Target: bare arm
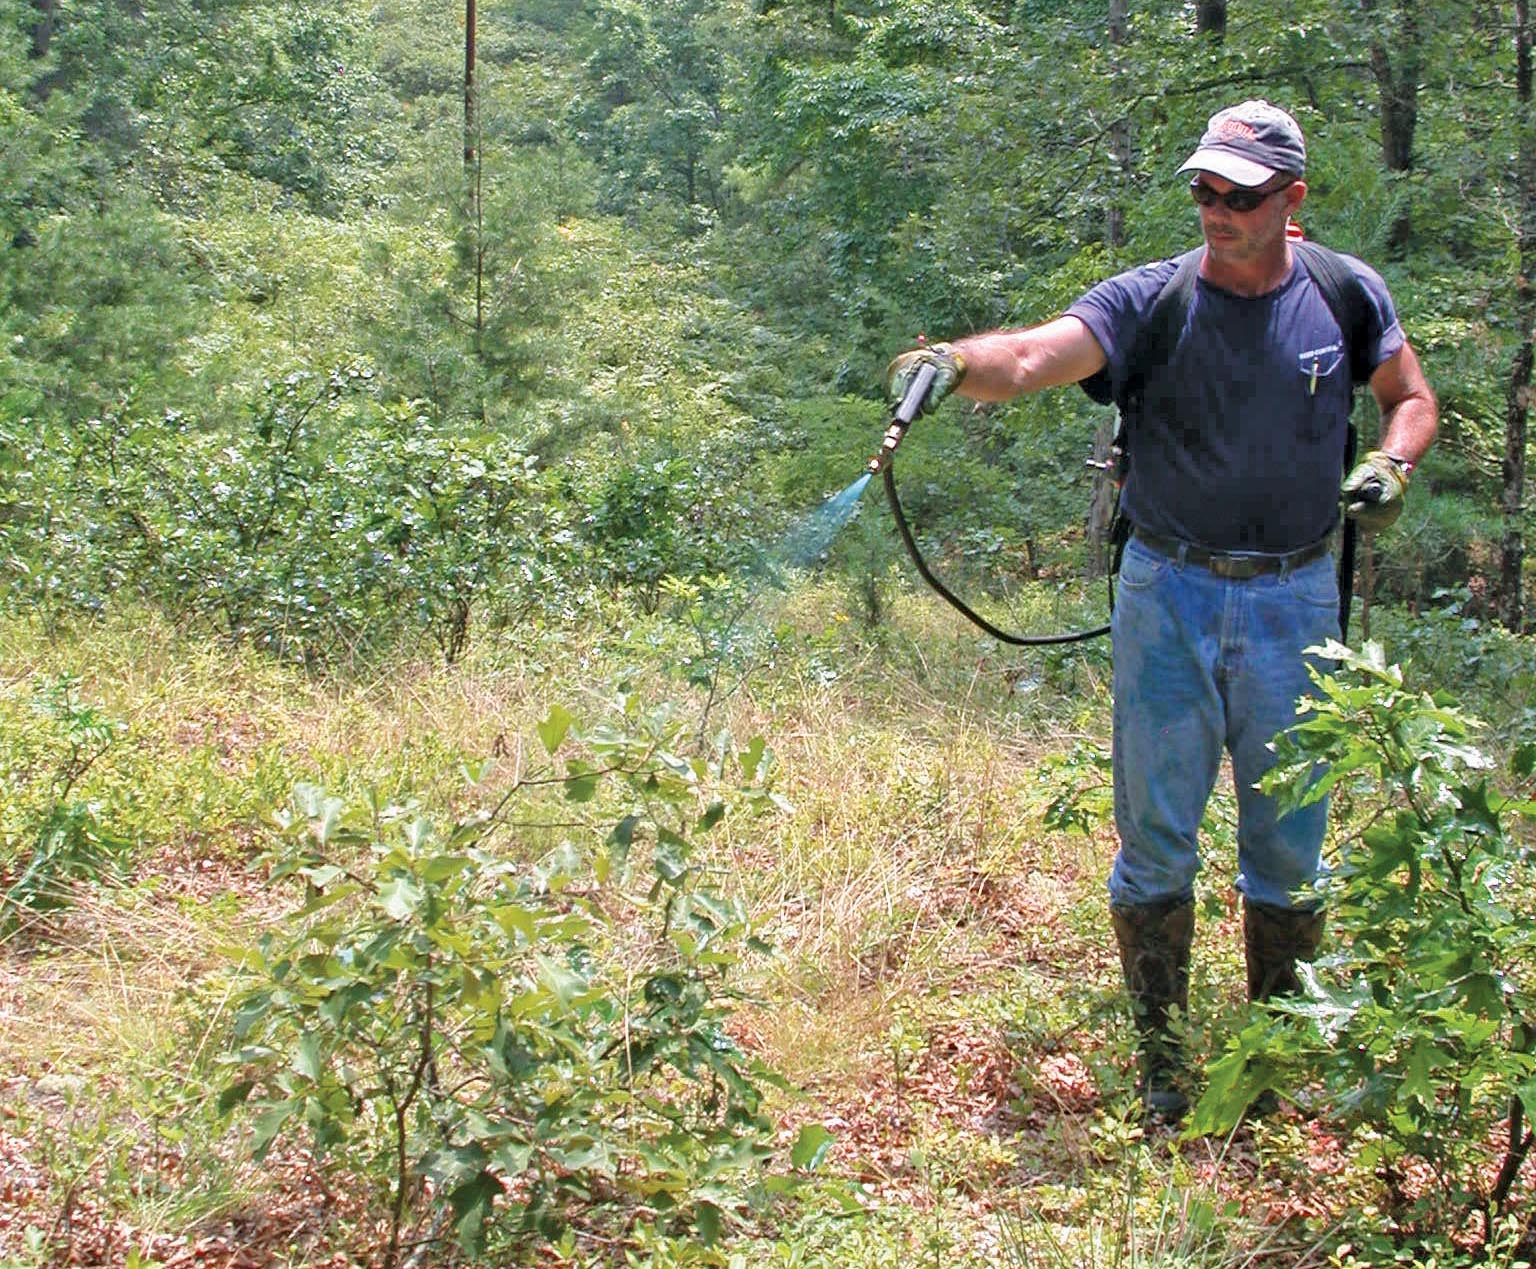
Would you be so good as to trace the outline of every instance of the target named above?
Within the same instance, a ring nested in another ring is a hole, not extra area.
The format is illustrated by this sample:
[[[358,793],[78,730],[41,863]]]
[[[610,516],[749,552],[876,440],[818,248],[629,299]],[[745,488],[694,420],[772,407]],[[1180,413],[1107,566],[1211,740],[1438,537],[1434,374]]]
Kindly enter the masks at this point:
[[[1084,323],[1076,316],[1063,316],[1038,326],[1021,330],[999,331],[957,340],[952,346],[965,360],[966,372],[956,392],[980,401],[1005,401],[1024,393],[1074,383],[1097,372],[1107,364],[1103,349]]]
[[[1379,447],[1384,452],[1417,464],[1434,441],[1438,427],[1438,405],[1414,351],[1406,342],[1399,351],[1375,369],[1369,384],[1381,411],[1382,429]]]

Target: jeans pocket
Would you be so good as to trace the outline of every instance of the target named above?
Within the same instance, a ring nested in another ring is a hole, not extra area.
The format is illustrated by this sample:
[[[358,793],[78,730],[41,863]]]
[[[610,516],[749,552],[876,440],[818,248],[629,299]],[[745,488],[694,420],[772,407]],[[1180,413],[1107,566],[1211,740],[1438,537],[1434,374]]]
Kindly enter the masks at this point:
[[[1320,608],[1336,610],[1339,604],[1339,593],[1337,573],[1331,556],[1327,556],[1291,574],[1286,580],[1289,590],[1297,599]]]
[[[1147,589],[1154,585],[1166,574],[1173,564],[1171,559],[1156,552],[1139,543],[1133,537],[1127,545],[1123,555],[1118,577],[1118,585],[1133,590]]]

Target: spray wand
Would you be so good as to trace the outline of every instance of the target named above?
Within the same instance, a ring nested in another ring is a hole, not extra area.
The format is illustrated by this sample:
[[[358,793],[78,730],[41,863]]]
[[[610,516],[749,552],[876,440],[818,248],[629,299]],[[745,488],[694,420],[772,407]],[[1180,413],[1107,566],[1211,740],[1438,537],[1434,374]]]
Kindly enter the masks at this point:
[[[920,412],[922,403],[937,373],[937,369],[931,365],[922,365],[918,369],[905,396],[896,407],[889,423],[879,450],[868,462],[867,467],[870,474],[880,474],[888,467],[908,428]]]

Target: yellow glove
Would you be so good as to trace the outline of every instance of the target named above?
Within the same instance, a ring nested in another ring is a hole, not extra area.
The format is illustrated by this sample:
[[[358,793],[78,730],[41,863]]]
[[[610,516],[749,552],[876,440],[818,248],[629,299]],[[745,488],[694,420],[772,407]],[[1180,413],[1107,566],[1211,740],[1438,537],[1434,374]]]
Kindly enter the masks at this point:
[[[904,400],[919,369],[926,365],[935,368],[935,376],[920,405],[919,413],[928,413],[955,389],[962,380],[966,369],[964,358],[946,342],[917,348],[901,354],[890,363],[887,372],[887,388],[889,399],[898,403]]]
[[[1379,450],[1373,450],[1347,475],[1342,486],[1346,514],[1354,519],[1363,531],[1373,532],[1388,528],[1402,512],[1411,463]]]

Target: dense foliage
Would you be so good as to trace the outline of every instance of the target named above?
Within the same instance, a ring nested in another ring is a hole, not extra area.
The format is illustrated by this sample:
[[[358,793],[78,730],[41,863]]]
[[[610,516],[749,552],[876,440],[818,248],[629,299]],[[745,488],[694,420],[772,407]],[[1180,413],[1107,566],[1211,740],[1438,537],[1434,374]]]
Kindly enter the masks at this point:
[[[671,751],[681,727],[631,699],[613,724],[590,729],[560,770],[527,778],[488,808],[448,826],[416,806],[350,808],[311,785],[295,791],[274,876],[303,879],[306,897],[282,925],[245,952],[228,1063],[236,1073],[220,1103],[254,1112],[252,1147],[260,1159],[280,1133],[303,1131],[323,1158],[341,1157],[381,1183],[392,1219],[381,1263],[396,1266],[409,1230],[451,1226],[466,1248],[484,1249],[494,1216],[499,1240],[559,1235],[573,1211],[593,1215],[638,1203],[713,1242],[734,1199],[718,1184],[766,1159],[771,1126],[759,1108],[769,1071],[741,1052],[725,1028],[734,996],[729,974],[751,939],[743,906],[714,892],[694,855],[695,837],[721,822],[729,805],[767,800],[764,744],[690,763]],[[573,804],[603,806],[590,829],[521,869],[490,841],[536,809],[535,795],[550,782]],[[569,714],[557,709],[538,729],[550,754],[577,737]],[[617,819],[602,786],[618,784]]]
[[[1515,305],[1519,100],[1499,85],[1515,57],[1503,26],[1475,7],[1237,10],[1220,41],[1193,35],[1181,8],[1138,10],[1119,34],[1083,6],[855,4],[549,3],[480,14],[473,139],[463,135],[463,23],[404,0],[326,10],[260,0],[6,3],[0,97],[6,123],[0,317],[0,559],[13,596],[45,613],[94,605],[123,586],[178,613],[312,660],[428,634],[453,658],[476,626],[514,621],[540,603],[568,611],[586,589],[639,588],[739,567],[810,503],[851,478],[878,422],[875,397],[884,360],[919,331],[952,332],[1048,316],[1106,271],[1187,245],[1195,223],[1168,168],[1215,103],[1259,91],[1296,107],[1313,146],[1308,232],[1381,265],[1444,402],[1445,436],[1406,523],[1374,560],[1377,587],[1415,601],[1471,577],[1473,603],[1493,599],[1507,361],[1520,335]],[[1040,543],[1076,530],[1088,492],[1079,466],[1096,414],[1074,393],[964,418],[951,413],[907,466],[947,473],[916,509],[931,540],[963,565],[988,534],[985,576],[995,583],[1037,569]],[[1409,170],[1389,170],[1377,145],[1380,69],[1424,41]],[[830,417],[852,423],[833,463],[806,463]]]

